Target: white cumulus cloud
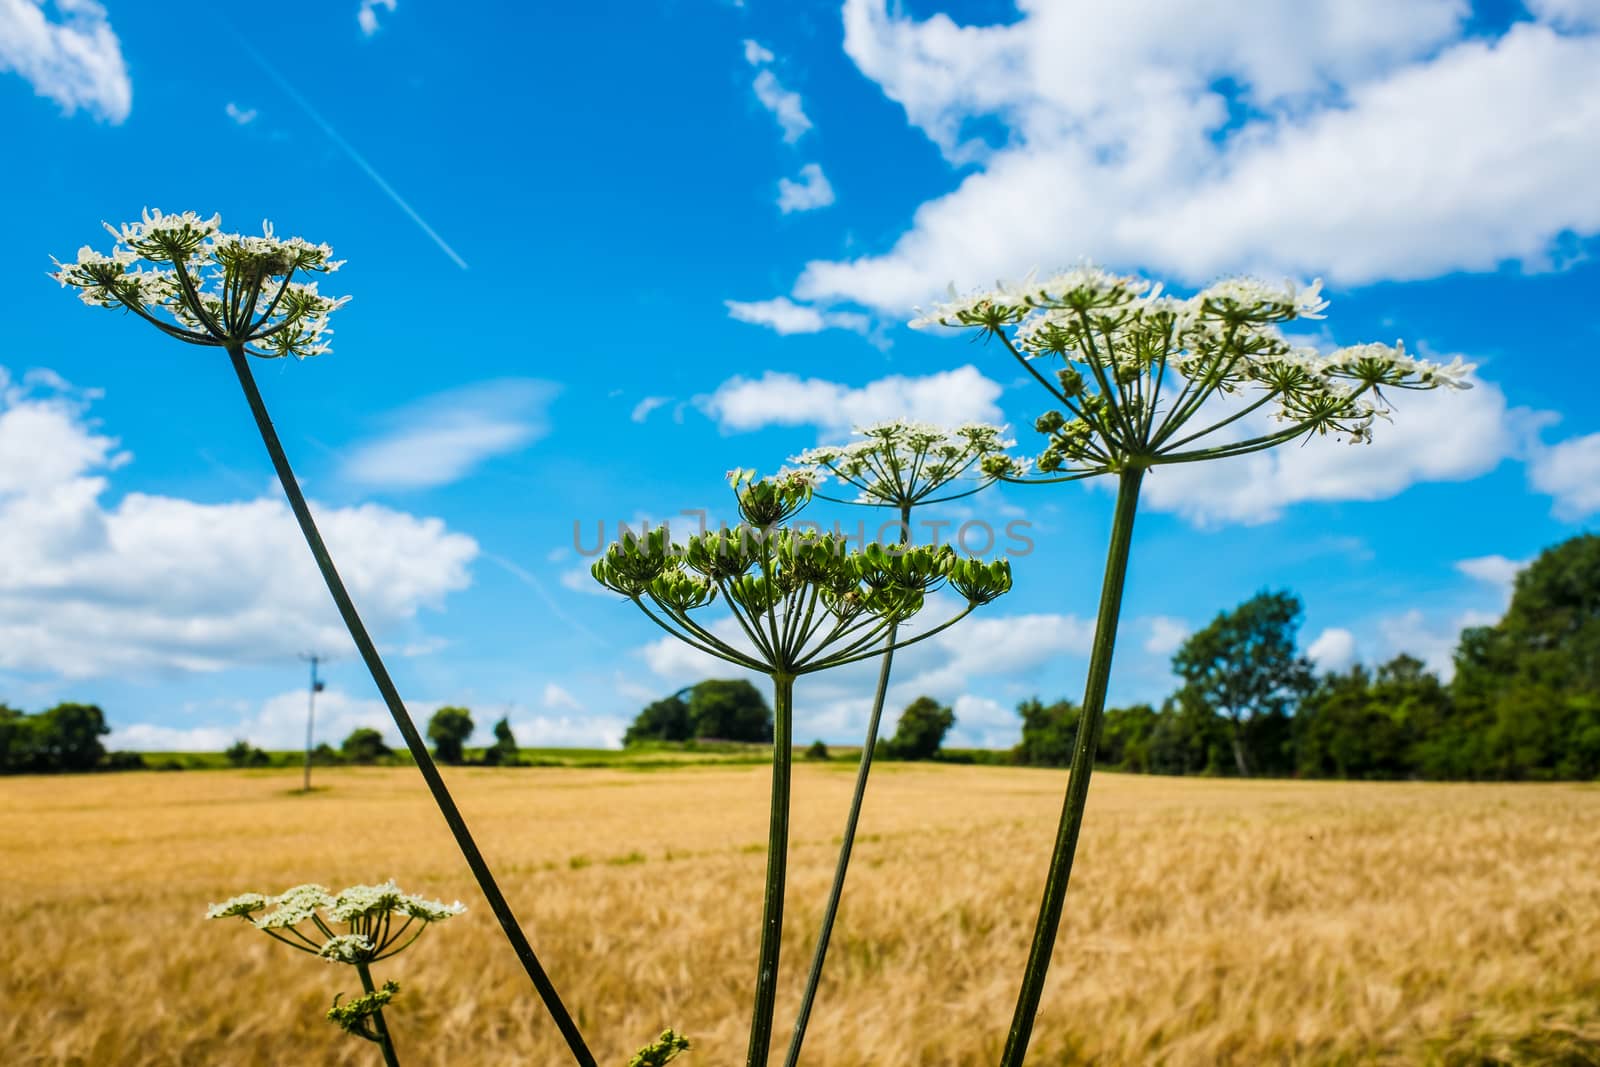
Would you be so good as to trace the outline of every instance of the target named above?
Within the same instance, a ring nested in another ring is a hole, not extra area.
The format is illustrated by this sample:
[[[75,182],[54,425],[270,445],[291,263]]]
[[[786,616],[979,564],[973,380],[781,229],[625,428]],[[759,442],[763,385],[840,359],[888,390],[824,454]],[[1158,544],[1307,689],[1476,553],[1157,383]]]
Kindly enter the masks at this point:
[[[360,0],[357,15],[358,24],[365,35],[372,36],[379,30],[380,26],[377,12],[380,8],[391,14],[396,10],[396,0]]]
[[[1321,672],[1343,671],[1358,661],[1355,635],[1347,628],[1331,627],[1323,630],[1307,648],[1306,653]]]
[[[132,87],[119,41],[101,4],[87,0],[0,0],[0,69],[15,72],[31,84],[37,94],[57,102],[68,115],[80,108],[114,124],[123,122],[131,111]]]
[[[921,20],[883,0],[846,0],[844,15],[846,53],[952,161],[974,166],[950,192],[909,209],[908,226],[889,249],[854,258],[811,262],[789,295],[819,305],[848,302],[898,314],[935,296],[951,281],[964,288],[1085,257],[1194,282],[1235,270],[1327,277],[1342,285],[1494,268],[1511,259],[1535,270],[1551,265],[1551,244],[1563,235],[1600,232],[1600,198],[1589,195],[1592,161],[1600,152],[1600,35],[1587,32],[1593,0],[1548,0],[1537,5],[1555,25],[1520,21],[1495,40],[1465,36],[1466,0],[1246,0],[1221,6],[1151,0],[1096,6],[1023,0],[1009,25],[965,26],[940,13]]]
[[[1537,449],[1531,459],[1528,468],[1529,482],[1536,490],[1554,498],[1554,515],[1564,520],[1578,521],[1600,511],[1600,432],[1569,439],[1548,448]]]
[[[289,659],[304,648],[343,649],[350,642],[288,508],[276,497],[213,504],[133,492],[107,505],[108,472],[127,461],[114,439],[96,430],[87,413],[88,394],[64,394],[43,385],[14,382],[0,369],[0,669],[68,678],[178,671],[215,671],[239,664]],[[314,510],[355,600],[375,634],[414,638],[417,613],[470,584],[468,566],[479,550],[472,538],[447,530],[443,522],[373,505]]]
[[[1454,565],[1459,572],[1496,589],[1501,593],[1504,605],[1509,603],[1516,576],[1529,564],[1528,560],[1513,560],[1503,555],[1496,554],[1461,560]]]
[[[780,179],[777,205],[783,214],[810,211],[829,206],[835,202],[835,193],[820,165],[816,163],[809,163],[802,166],[798,180]]]
[[[922,376],[890,376],[856,387],[816,378],[803,379],[791,374],[769,371],[759,379],[729,378],[710,395],[697,399],[698,405],[726,431],[745,431],[771,425],[814,425],[828,432],[838,432],[896,417],[948,425],[971,421],[1002,422],[996,403],[1002,388],[969,364],[955,369]]]
[[[1519,409],[1510,409],[1500,388],[1478,379],[1468,391],[1442,390],[1398,395],[1393,422],[1378,421],[1372,443],[1352,445],[1324,436],[1240,457],[1211,462],[1158,467],[1148,475],[1144,484],[1144,502],[1160,511],[1176,512],[1198,525],[1257,524],[1275,520],[1285,507],[1301,502],[1387,499],[1420,482],[1465,481],[1483,474],[1523,449],[1524,430],[1534,417]],[[1270,415],[1259,413],[1234,425],[1239,436],[1270,431]]]

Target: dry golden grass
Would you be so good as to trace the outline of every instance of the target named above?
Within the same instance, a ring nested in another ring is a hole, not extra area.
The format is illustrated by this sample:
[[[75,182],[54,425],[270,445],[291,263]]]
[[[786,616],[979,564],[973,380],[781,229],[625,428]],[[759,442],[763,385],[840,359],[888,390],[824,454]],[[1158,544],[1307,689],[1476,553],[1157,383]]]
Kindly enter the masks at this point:
[[[1600,790],[1593,787],[1229,782],[1098,776],[1031,1063],[1600,1063]],[[320,1019],[334,991],[355,989],[352,972],[289,951],[237,922],[202,922],[204,905],[240,891],[385,879],[473,908],[378,970],[404,987],[390,1016],[404,1064],[562,1064],[563,1053],[413,769],[318,771],[327,791],[293,796],[298,772],[147,773],[0,781],[0,1059],[9,1064],[376,1064],[376,1051]],[[645,773],[616,770],[467,770],[451,782],[527,929],[603,1063],[619,1064],[668,1023],[696,1040],[691,1066],[741,1061],[762,880],[766,771],[749,766]],[[804,1060],[811,1065],[993,1064],[1007,1025],[1064,781],[1061,773],[1015,769],[889,765],[875,775],[851,883]],[[853,768],[807,765],[798,769],[780,1033],[786,1039],[831,867]]]

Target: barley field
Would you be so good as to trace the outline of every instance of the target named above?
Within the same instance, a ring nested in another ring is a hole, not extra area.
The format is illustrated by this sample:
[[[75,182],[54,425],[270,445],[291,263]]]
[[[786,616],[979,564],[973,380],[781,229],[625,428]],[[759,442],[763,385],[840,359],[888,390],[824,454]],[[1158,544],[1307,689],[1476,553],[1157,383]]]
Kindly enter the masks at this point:
[[[1041,1064],[1600,1063],[1600,787],[1577,785],[1452,785],[1176,780],[1107,774],[1096,778],[1068,910],[1030,1061]],[[205,905],[244,890],[276,891],[301,880],[339,885],[385,879],[471,908],[377,971],[403,986],[389,1017],[404,1064],[562,1064],[563,1052],[412,768],[318,770],[321,791],[297,796],[298,772],[136,773],[0,780],[0,1057],[6,1064],[374,1064],[379,1052],[321,1019],[334,993],[355,989],[353,972],[288,950],[236,921],[203,922]],[[763,768],[722,766],[664,770],[462,769],[449,780],[549,970],[604,1063],[617,1065],[667,1024],[692,1037],[689,1067],[741,1061],[761,892],[767,780]],[[1062,772],[988,767],[886,765],[875,773],[857,858],[804,1061],[815,1066],[992,1064],[1002,1044],[1063,786]],[[790,898],[778,1032],[786,1040],[854,771],[842,762],[797,767]]]

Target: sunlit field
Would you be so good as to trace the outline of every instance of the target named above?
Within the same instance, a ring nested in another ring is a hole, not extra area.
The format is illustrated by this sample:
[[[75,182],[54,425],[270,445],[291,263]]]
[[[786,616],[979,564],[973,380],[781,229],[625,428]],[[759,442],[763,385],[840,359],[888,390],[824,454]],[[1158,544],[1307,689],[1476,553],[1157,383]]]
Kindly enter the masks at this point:
[[[1565,785],[1396,785],[1185,780],[1097,775],[1062,934],[1030,1063],[1600,1063],[1600,787]],[[565,1055],[413,769],[318,769],[319,792],[297,796],[298,771],[115,774],[0,780],[0,1043],[6,1063],[139,1064],[377,1063],[377,1050],[320,1020],[334,993],[355,988],[349,971],[285,949],[234,921],[204,922],[205,905],[243,890],[275,891],[307,879],[335,885],[394,877],[408,888],[471,908],[377,971],[403,987],[389,1015],[402,1063],[560,1065]],[[761,895],[767,771],[751,765],[654,770],[513,769],[453,771],[449,779],[514,905],[602,1063],[617,1064],[668,1024],[695,1040],[691,1065],[741,1062]],[[808,1038],[806,1064],[992,1064],[1001,1049],[1061,795],[1060,771],[892,764],[876,773],[826,982]],[[797,767],[791,882],[778,1036],[787,1039],[854,769],[839,762]]]

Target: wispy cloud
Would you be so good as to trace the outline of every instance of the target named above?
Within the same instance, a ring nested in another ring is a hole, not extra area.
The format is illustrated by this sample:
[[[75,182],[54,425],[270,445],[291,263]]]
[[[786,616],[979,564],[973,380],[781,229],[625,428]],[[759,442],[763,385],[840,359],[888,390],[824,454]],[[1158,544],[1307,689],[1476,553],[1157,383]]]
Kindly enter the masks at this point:
[[[781,212],[785,214],[815,210],[835,203],[835,193],[820,165],[816,163],[807,163],[801,169],[798,182],[782,177],[779,181],[779,192],[777,204]]]
[[[761,105],[776,118],[784,132],[784,141],[794,143],[813,126],[804,112],[800,95],[782,85],[770,66],[775,60],[774,54],[753,40],[745,40],[744,45],[745,61],[758,70],[752,87]]]
[[[461,269],[468,270],[468,264],[366,159],[270,64],[235,30],[239,46],[267,75],[375,184]],[[15,0],[0,0],[1,4]]]
[[[648,396],[641,399],[632,410],[631,419],[637,423],[643,423],[654,410],[670,402],[671,397],[655,396]]]
[[[369,37],[375,34],[380,27],[376,9],[381,8],[390,13],[394,12],[396,5],[396,0],[361,0],[357,13],[357,21],[363,33]]]
[[[0,0],[0,70],[10,70],[31,83],[37,94],[57,102],[68,115],[81,108],[113,124],[124,122],[131,110],[132,88],[118,38],[108,21],[104,7],[92,0],[57,0],[48,13],[42,0]]]
[[[252,122],[257,118],[258,112],[254,109],[241,109],[236,103],[229,101],[225,107],[225,112],[230,119],[239,125],[246,125]]]
[[[785,297],[778,297],[766,301],[746,302],[725,300],[731,318],[735,320],[768,327],[781,335],[814,333],[833,328],[842,328],[865,334],[871,325],[869,317],[861,313],[819,309],[813,306],[798,304]]]
[[[520,449],[548,433],[547,407],[560,388],[549,382],[532,379],[508,379],[481,383],[431,396],[390,415],[394,430],[354,447],[341,466],[341,477],[364,486],[392,489],[418,489],[443,485],[459,480],[488,458]]]

